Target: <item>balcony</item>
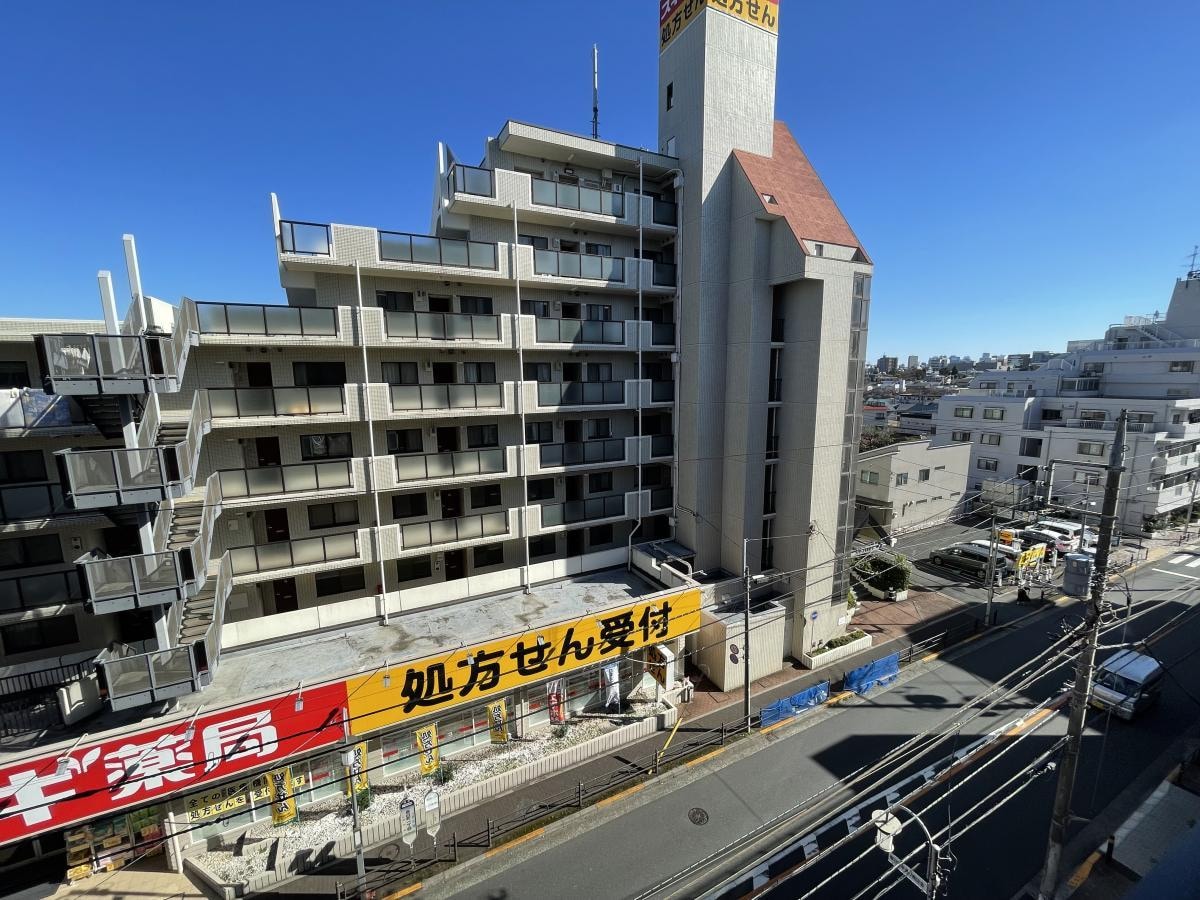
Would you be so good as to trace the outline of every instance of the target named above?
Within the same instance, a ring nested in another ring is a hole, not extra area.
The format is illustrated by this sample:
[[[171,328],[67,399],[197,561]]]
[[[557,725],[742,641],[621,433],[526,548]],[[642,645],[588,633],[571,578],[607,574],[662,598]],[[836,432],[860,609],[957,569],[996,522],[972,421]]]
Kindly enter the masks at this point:
[[[317,565],[322,563],[357,559],[359,555],[358,531],[230,549],[228,550],[234,576]]]
[[[445,238],[407,233],[378,231],[378,254],[381,261],[401,262],[489,270],[498,270],[497,244],[492,243]]]
[[[80,602],[84,599],[78,572],[73,569],[62,571],[20,576],[0,579],[0,614]]]
[[[58,461],[68,504],[76,510],[109,508],[129,504],[155,503],[182,492],[177,467],[169,466],[163,448],[153,447],[144,449],[109,449],[56,451],[55,455]]]
[[[619,463],[625,463],[628,458],[626,438],[612,438],[610,439],[596,439],[580,442],[552,443],[538,445],[540,469]]]
[[[206,669],[201,669],[191,645],[182,645],[169,649],[144,653],[122,653],[120,649],[103,651],[96,659],[102,685],[111,708],[116,711],[162,701],[192,693],[211,680]]]
[[[673,435],[670,434],[650,435],[650,459],[658,459],[672,457],[674,452]]]
[[[385,316],[386,336],[389,341],[408,342],[435,341],[439,342],[454,341],[500,342],[504,338],[500,316],[420,312],[406,312],[386,311]]]
[[[651,330],[651,347],[658,347],[673,348],[676,343],[675,324],[672,322],[653,322]]]
[[[625,381],[610,381],[606,382],[537,382],[537,406],[555,408],[560,407],[610,405],[625,405]]]
[[[1100,379],[1096,377],[1089,377],[1085,378],[1065,378],[1060,381],[1060,394],[1065,396],[1088,395],[1097,395],[1100,390]]]
[[[78,406],[69,398],[27,388],[16,392],[9,392],[7,396],[0,396],[0,431],[10,436],[14,434],[59,429],[83,430],[88,424]]]
[[[233,304],[198,302],[196,306],[199,335],[303,338],[308,337],[338,337],[338,310],[333,308],[295,307],[277,305]]]
[[[47,393],[65,395],[140,394],[178,389],[174,340],[166,335],[144,334],[134,336],[95,334],[43,334],[35,336],[35,346],[43,373]]]
[[[540,524],[542,529],[587,522],[626,517],[626,495],[610,495],[566,502],[559,504],[545,504],[540,506]]]
[[[461,193],[475,196],[492,198],[496,196],[495,178],[493,170],[459,164],[455,164],[448,175],[448,194]]]
[[[394,457],[396,483],[422,480],[466,478],[503,474],[508,471],[506,450],[499,448],[493,448],[432,454],[398,455]]]
[[[674,402],[674,397],[675,385],[674,381],[652,381],[650,386],[651,390],[650,403],[655,404],[669,404]]]
[[[5,485],[0,492],[0,523],[12,523],[42,520],[68,511],[64,501],[61,485],[57,483],[38,483]]]
[[[245,469],[233,469],[221,470],[217,473],[222,498],[227,501],[267,496],[319,491],[329,491],[355,488],[351,459],[324,461]]]
[[[207,388],[212,419],[223,419],[255,417],[285,417],[345,413],[345,386],[329,386],[305,387],[251,388]]]
[[[98,615],[173,603],[184,599],[183,577],[176,552],[163,552],[124,557],[106,557],[94,551],[76,561],[89,611]]]
[[[534,249],[534,275],[543,275],[562,278],[583,279],[625,283],[625,260],[619,257],[603,256],[560,251]]]
[[[330,225],[289,220],[280,220],[280,239],[282,252],[311,256],[332,256]]]
[[[621,218],[625,216],[625,197],[623,193],[576,185],[565,184],[533,177],[531,191],[533,204]]]
[[[389,390],[391,410],[395,412],[435,412],[449,410],[487,409],[500,409],[504,407],[504,385],[499,383],[486,384],[453,384],[391,385]]]
[[[672,228],[677,227],[678,212],[676,203],[653,198],[652,221],[654,224]]]
[[[583,344],[617,346],[625,346],[625,323],[620,321],[600,321],[569,319],[540,318],[534,318],[535,326],[535,339],[537,343],[552,344]]]
[[[674,498],[672,487],[662,487],[653,489],[649,491],[649,510],[652,512],[668,512],[672,510]]]
[[[508,535],[510,531],[508,513],[498,512],[416,523],[399,526],[401,550],[478,540]]]
[[[651,280],[652,285],[660,287],[675,287],[677,283],[677,270],[675,265],[670,263],[654,262],[652,267]]]

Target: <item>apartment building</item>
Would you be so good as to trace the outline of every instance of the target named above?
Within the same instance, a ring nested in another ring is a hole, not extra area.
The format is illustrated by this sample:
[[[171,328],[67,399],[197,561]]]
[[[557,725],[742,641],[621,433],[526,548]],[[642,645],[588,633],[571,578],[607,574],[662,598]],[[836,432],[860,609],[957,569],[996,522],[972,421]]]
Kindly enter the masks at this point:
[[[742,568],[779,574],[768,590],[785,598],[781,638],[755,662],[761,674],[837,635],[854,519],[854,472],[872,263],[787,127],[773,119],[778,6],[767,2],[740,17],[714,3],[667,6],[661,22],[657,152],[509,120],[470,163],[439,145],[430,223],[424,233],[317,221],[270,198],[284,305],[158,300],[143,291],[135,243],[125,238],[130,305],[122,318],[108,273],[101,273],[102,321],[9,321],[0,326],[0,374],[8,371],[20,417],[6,470],[33,504],[4,512],[5,530],[58,535],[58,544],[11,545],[14,638],[0,622],[1,663],[24,721],[0,751],[0,796],[18,799],[0,818],[0,845],[22,840],[20,861],[70,856],[78,825],[136,806],[179,853],[265,814],[256,794],[228,814],[202,801],[225,782],[286,763],[308,774],[302,804],[338,788],[336,746],[358,738],[385,773],[418,765],[413,727],[433,728],[449,753],[488,739],[486,703],[500,703],[518,733],[551,720],[553,684],[568,713],[592,703],[613,670],[625,686],[641,680],[651,646],[681,653],[723,589],[737,590]],[[135,793],[105,781],[103,768],[127,746],[163,740],[204,765]],[[476,666],[494,652],[513,657],[520,678],[479,679]],[[63,581],[51,604],[35,579]]]
[[[861,453],[858,458],[857,501],[861,526],[872,528],[877,534],[890,536],[946,521],[965,509],[970,449],[966,444],[949,444],[933,448],[930,438],[916,440],[905,440]]]
[[[1176,282],[1166,316],[1130,316],[1108,329],[1103,340],[1071,341],[1071,349],[1030,371],[998,372],[975,376],[966,390],[939,400],[934,444],[964,443],[971,444],[970,490],[981,490],[984,480],[1018,480],[1038,484],[1042,495],[1070,510],[1096,512],[1102,488],[1102,472],[1093,465],[1106,463],[1119,410],[1129,410],[1126,467],[1118,510],[1123,529],[1129,532],[1160,526],[1166,516],[1190,505],[1200,454],[1200,272]],[[1046,485],[1051,461],[1055,463],[1050,484]]]

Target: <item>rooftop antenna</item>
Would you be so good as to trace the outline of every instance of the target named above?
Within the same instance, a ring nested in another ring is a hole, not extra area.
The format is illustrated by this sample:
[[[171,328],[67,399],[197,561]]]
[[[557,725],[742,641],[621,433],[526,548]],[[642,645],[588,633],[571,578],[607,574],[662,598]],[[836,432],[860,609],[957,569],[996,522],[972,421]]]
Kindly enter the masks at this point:
[[[598,139],[598,47],[595,43],[593,46],[593,74],[592,85],[593,89],[592,124],[592,139]]]
[[[1197,266],[1197,258],[1200,257],[1200,245],[1194,245],[1193,250],[1190,255],[1191,261],[1187,277],[1189,279],[1200,278],[1200,270]]]

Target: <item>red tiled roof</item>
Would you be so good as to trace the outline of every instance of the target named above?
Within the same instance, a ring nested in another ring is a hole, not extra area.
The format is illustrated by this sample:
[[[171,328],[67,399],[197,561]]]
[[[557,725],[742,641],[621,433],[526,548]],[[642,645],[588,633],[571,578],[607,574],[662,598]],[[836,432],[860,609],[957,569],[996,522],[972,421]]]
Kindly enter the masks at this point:
[[[800,239],[856,247],[865,262],[870,262],[867,253],[785,123],[774,122],[773,156],[767,157],[738,150],[734,150],[734,156],[757,192],[766,211],[784,218],[799,243]],[[761,194],[773,195],[777,203],[769,204],[762,200]]]

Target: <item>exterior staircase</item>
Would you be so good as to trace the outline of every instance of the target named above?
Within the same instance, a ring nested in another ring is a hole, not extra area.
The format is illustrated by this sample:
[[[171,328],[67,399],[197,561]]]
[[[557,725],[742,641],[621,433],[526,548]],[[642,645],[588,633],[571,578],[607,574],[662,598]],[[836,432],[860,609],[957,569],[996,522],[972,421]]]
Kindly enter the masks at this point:
[[[123,400],[120,396],[108,395],[78,395],[74,399],[82,410],[86,419],[93,424],[104,438],[119,439],[123,436],[122,405]]]
[[[181,613],[178,643],[190,645],[202,640],[215,615],[215,598],[216,578],[213,574],[196,572],[196,581],[203,579],[202,586],[196,594],[185,599]],[[168,549],[178,553],[187,576],[195,562],[191,559],[190,546],[200,530],[203,514],[203,493],[197,492],[178,500],[171,511],[172,517],[168,539]]]

